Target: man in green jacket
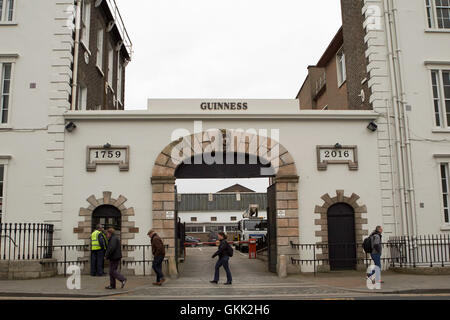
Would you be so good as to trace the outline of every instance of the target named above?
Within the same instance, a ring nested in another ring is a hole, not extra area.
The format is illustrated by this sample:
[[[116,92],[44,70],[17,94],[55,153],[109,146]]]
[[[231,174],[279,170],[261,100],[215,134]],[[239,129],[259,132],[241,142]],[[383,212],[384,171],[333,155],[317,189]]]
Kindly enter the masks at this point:
[[[91,276],[104,276],[104,258],[105,252],[107,248],[107,242],[106,237],[103,232],[104,230],[101,224],[96,225],[96,229],[91,235]]]

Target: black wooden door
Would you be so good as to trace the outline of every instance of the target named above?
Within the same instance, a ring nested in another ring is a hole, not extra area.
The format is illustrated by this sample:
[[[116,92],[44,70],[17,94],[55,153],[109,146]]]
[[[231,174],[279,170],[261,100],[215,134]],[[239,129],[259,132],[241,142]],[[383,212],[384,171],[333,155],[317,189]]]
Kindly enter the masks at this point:
[[[277,222],[276,197],[276,185],[272,184],[267,190],[267,206],[268,228],[267,236],[268,238],[268,255],[269,271],[276,273],[277,271],[277,227],[276,220]]]
[[[328,224],[329,261],[331,270],[337,270],[356,269],[356,253],[355,234],[354,211],[352,207],[344,203],[339,203],[330,207],[327,212]]]

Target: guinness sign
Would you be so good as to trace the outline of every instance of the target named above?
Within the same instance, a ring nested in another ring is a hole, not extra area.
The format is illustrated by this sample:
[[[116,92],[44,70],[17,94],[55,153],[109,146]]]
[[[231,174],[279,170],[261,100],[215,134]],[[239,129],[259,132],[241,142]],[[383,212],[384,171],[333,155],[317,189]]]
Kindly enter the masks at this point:
[[[247,102],[202,102],[200,106],[201,109],[205,111],[210,110],[229,110],[234,111],[234,110],[238,111],[243,110],[247,110],[248,106]]]

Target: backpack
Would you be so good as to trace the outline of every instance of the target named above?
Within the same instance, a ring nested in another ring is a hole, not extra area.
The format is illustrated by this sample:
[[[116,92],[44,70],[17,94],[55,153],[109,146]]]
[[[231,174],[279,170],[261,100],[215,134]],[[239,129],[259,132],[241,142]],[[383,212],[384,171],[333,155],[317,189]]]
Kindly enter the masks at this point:
[[[364,252],[369,254],[372,253],[372,237],[370,236],[366,238],[365,238],[363,242],[363,248]]]
[[[234,251],[232,247],[228,244],[227,251],[229,257],[232,257],[234,253]]]

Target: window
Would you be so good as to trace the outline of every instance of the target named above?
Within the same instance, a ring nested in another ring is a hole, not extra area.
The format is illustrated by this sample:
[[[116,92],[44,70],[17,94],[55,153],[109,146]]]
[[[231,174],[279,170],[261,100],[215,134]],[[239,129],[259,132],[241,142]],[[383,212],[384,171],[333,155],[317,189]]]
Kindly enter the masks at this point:
[[[2,219],[4,207],[4,184],[5,176],[5,165],[1,164],[0,165],[0,222]]]
[[[236,226],[226,226],[226,232],[234,232],[238,230],[238,227]]]
[[[15,0],[0,0],[0,22],[12,22],[14,18],[14,14]]]
[[[433,97],[433,101],[435,124],[437,126],[446,128],[450,126],[450,70],[432,70],[431,73],[432,81]]]
[[[450,29],[450,0],[426,0],[426,5],[428,25],[429,28]]]
[[[113,86],[113,75],[114,57],[114,52],[112,46],[110,42],[107,43],[108,51],[108,71],[107,69],[108,77],[108,84],[111,90],[112,90]]]
[[[81,42],[84,44],[85,48],[89,50],[89,43],[90,27],[91,7],[89,0],[84,0],[82,4],[81,21]]]
[[[211,221],[213,222],[217,221],[217,217],[211,217]]]
[[[207,233],[214,232],[223,232],[224,230],[224,226],[206,226],[205,228],[205,232],[209,232]]]
[[[1,124],[5,124],[8,123],[8,118],[10,106],[11,85],[12,71],[12,63],[0,63],[0,72],[1,70],[0,79],[0,110]]]
[[[341,87],[342,85],[346,80],[346,70],[345,55],[343,49],[340,49],[336,56],[337,58],[337,62],[336,60],[337,66],[337,71],[338,83],[338,87]]]
[[[97,34],[97,66],[103,73],[103,43],[104,33],[103,29],[100,29]]]
[[[87,110],[87,88],[84,84],[80,83],[78,86],[78,97],[77,110]]]
[[[232,221],[237,221],[237,217],[235,216],[233,216],[229,219]]]
[[[120,52],[119,52],[118,56],[117,77],[117,107],[118,109],[119,105],[123,105],[122,98],[122,87],[123,77],[122,79],[123,72],[123,68],[122,64],[120,60]],[[179,195],[180,200],[178,201],[181,201],[181,195]]]
[[[190,220],[192,222],[197,222],[197,217],[191,217]]]
[[[447,163],[442,163],[440,166],[441,183],[442,189],[443,211],[445,224],[446,223],[450,223],[449,216],[449,164]]]
[[[203,226],[186,226],[185,231],[185,233],[203,233]]]

